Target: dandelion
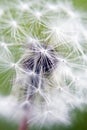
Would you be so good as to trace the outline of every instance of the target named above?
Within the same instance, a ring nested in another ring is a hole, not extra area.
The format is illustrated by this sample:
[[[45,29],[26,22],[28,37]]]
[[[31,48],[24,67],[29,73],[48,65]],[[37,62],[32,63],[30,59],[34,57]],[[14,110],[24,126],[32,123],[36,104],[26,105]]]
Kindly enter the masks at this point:
[[[51,126],[55,124],[63,123],[68,125],[72,122],[69,115],[71,111],[75,109],[76,107],[80,108],[84,108],[83,104],[87,104],[86,98],[87,96],[87,46],[86,42],[87,42],[86,34],[87,30],[84,19],[83,20],[82,14],[75,10],[73,6],[70,1],[64,2],[56,2],[44,1],[40,0],[36,1],[32,0],[31,2],[25,1],[13,1],[3,5],[4,6],[0,11],[0,75],[3,80],[3,84],[0,79],[0,84],[3,86],[7,86],[8,82],[10,82],[9,86],[11,88],[10,92],[10,96],[6,97],[0,96],[0,115],[8,117],[11,117],[11,119],[16,120],[19,124],[19,130],[26,130],[29,123],[29,127],[36,126],[42,127],[45,126]],[[5,8],[4,12],[2,10]],[[15,4],[20,3],[17,5]]]

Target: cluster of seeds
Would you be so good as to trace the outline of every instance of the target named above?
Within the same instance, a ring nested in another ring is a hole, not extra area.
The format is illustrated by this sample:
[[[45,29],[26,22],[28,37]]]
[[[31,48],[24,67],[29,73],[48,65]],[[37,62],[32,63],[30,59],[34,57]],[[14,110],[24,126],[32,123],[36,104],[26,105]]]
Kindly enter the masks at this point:
[[[68,123],[70,122],[69,111],[76,107],[80,107],[87,103],[86,99],[87,97],[87,40],[86,13],[79,12],[74,9],[72,5],[72,2],[68,1],[64,1],[42,0],[31,0],[33,1],[25,0],[26,1],[18,0],[1,1],[0,2],[0,87],[3,94],[10,91],[12,96],[17,100],[18,108],[17,105],[15,111],[21,106],[25,107],[29,104],[29,111],[30,113],[28,119],[29,123],[38,125],[60,123],[58,122]],[[11,106],[9,104],[8,110]]]

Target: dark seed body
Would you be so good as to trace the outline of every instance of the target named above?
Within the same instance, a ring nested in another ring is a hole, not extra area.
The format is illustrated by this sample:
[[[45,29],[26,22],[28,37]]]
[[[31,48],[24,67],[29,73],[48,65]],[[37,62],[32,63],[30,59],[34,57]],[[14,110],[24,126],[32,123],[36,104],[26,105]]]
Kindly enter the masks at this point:
[[[57,60],[55,57],[55,54],[53,58],[53,55],[50,59],[48,56],[44,55],[39,52],[38,54],[36,53],[37,54],[30,56],[32,57],[28,57],[30,58],[26,60],[23,62],[23,65],[24,69],[28,70],[26,71],[30,70],[34,71],[36,74],[40,74],[41,70],[43,74],[48,74],[49,72],[53,72],[52,71],[55,67],[58,61]]]
[[[34,48],[34,47],[32,48],[33,52],[29,58],[23,60],[23,69],[24,67],[25,71],[29,72],[28,71],[30,72],[31,71],[35,73],[35,75],[31,75],[30,74],[29,79],[28,81],[30,85],[29,86],[31,89],[31,95],[33,95],[33,91],[34,87],[37,88],[38,88],[39,82],[44,82],[41,80],[41,79],[40,75],[42,74],[43,76],[48,75],[50,75],[55,67],[56,67],[58,60],[57,60],[53,50],[49,49],[48,51],[48,55],[41,52],[37,50],[37,52]],[[42,48],[46,49],[46,46],[42,46]],[[44,83],[41,83],[41,87],[40,85],[41,89],[43,86],[42,84]]]

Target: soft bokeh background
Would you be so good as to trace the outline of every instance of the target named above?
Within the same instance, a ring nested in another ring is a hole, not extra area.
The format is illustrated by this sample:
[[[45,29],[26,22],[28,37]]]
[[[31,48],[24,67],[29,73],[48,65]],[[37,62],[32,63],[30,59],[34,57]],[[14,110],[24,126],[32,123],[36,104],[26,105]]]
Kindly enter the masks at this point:
[[[72,119],[72,125],[68,126],[66,126],[62,124],[56,126],[56,125],[51,128],[42,128],[42,130],[47,130],[45,129],[49,130],[47,129],[52,130],[87,130],[87,108],[86,106],[84,110],[79,110],[77,109],[73,111],[70,115]],[[16,130],[18,129],[18,125],[12,121],[11,123],[8,119],[8,121],[5,119],[0,117],[0,130]],[[73,2],[73,3],[77,9],[87,11],[87,0],[72,0]],[[9,86],[8,88],[9,84],[8,82],[8,84],[6,83],[7,84],[6,87],[0,87],[0,92],[5,93],[3,94],[8,94],[10,90]],[[3,75],[0,75],[0,84],[2,84],[4,82]],[[40,128],[35,128],[35,127],[30,130],[37,130]],[[10,0],[5,0],[8,1]]]

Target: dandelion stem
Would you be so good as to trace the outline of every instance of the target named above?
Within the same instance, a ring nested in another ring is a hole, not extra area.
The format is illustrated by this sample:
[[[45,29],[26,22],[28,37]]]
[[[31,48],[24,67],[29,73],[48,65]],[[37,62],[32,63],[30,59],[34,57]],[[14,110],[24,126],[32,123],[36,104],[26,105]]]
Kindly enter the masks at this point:
[[[27,117],[25,115],[24,117],[20,123],[19,128],[19,130],[28,130],[27,121]]]

